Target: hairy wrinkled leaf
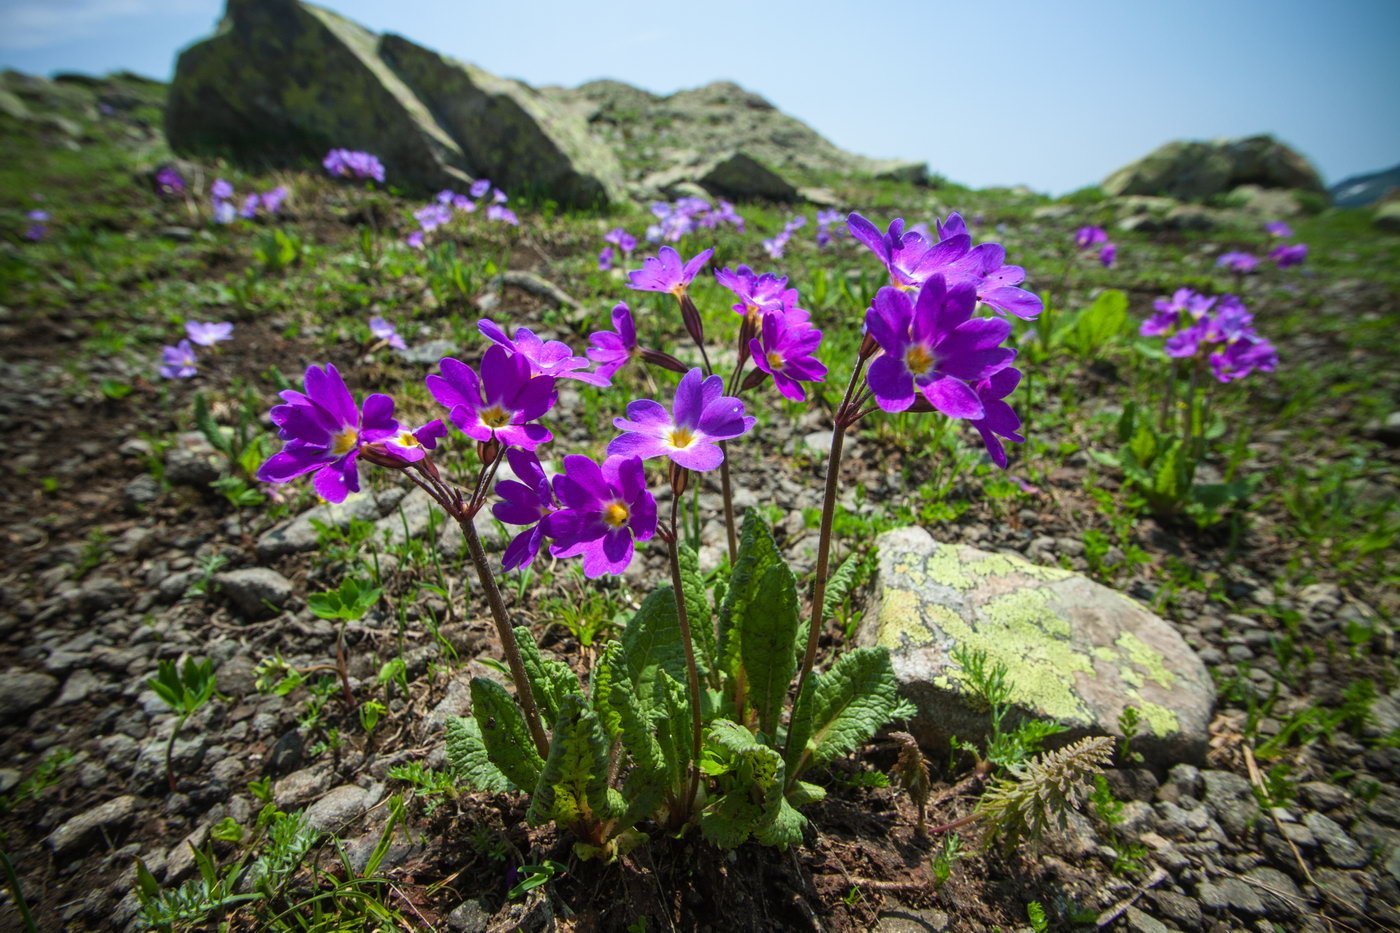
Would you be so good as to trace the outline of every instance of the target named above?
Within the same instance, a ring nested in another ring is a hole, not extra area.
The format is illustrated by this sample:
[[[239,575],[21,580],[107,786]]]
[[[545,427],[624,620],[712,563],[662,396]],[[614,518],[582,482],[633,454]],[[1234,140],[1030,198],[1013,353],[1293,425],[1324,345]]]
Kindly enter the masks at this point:
[[[888,653],[884,648],[859,648],[844,653],[826,673],[812,675],[795,705],[791,720],[786,753],[789,778],[794,779],[813,764],[820,764],[855,750],[870,739],[880,727],[890,720],[899,703],[896,684]]]
[[[782,758],[777,751],[760,743],[744,726],[725,720],[716,720],[710,727],[708,753],[720,792],[710,799],[700,817],[700,827],[705,838],[720,848],[735,848],[753,835],[771,838],[774,844],[786,845],[791,841],[794,819],[799,840],[803,818],[788,805],[783,795],[784,769]],[[783,823],[775,826],[781,815]]]
[[[522,625],[514,629],[524,668],[536,701],[546,722],[551,722],[558,717],[564,696],[582,694],[582,687],[577,676],[566,663],[556,660],[542,658],[530,630]]]
[[[834,618],[838,609],[852,590],[858,575],[860,562],[855,554],[850,554],[840,565],[835,572],[831,574],[827,581],[823,602],[823,618]]]
[[[698,668],[702,671],[713,671],[715,667],[716,645],[713,611],[705,586],[704,576],[701,571],[698,553],[688,546],[681,546],[678,553],[683,595],[696,652]]]
[[[759,726],[762,732],[771,737],[776,734],[778,722],[796,666],[796,642],[799,625],[799,606],[795,577],[782,561],[769,567],[757,584],[753,599],[747,603],[746,610],[737,622],[741,663],[747,688],[747,700],[759,714]]]
[[[446,724],[446,754],[449,764],[460,778],[477,789],[493,793],[502,793],[517,790],[516,785],[492,763],[488,754],[479,725],[474,718],[450,717]]]
[[[585,841],[596,844],[603,841],[597,836],[599,825],[613,816],[608,784],[609,769],[607,740],[597,718],[583,697],[571,693],[562,699],[560,711],[554,725],[549,753],[532,796],[527,815],[528,823],[537,826],[552,821],[573,831]]]
[[[652,695],[658,672],[664,671],[679,682],[687,681],[685,653],[675,609],[673,593],[671,587],[661,587],[651,593],[628,623],[622,637],[623,656],[628,674],[641,697],[648,697]],[[702,657],[697,656],[697,665],[701,667],[701,677],[705,674]]]
[[[470,688],[473,716],[480,729],[481,737],[490,761],[507,779],[521,789],[530,789],[536,786],[544,763],[536,749],[523,715],[514,697],[500,684],[488,678],[476,677],[471,682]]]

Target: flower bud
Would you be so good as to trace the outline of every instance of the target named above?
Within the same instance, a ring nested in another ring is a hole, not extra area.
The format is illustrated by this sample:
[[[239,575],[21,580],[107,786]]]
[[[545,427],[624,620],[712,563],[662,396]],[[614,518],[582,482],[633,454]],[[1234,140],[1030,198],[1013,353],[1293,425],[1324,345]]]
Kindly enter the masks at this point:
[[[669,478],[674,496],[678,498],[684,494],[688,485],[689,471],[672,462],[670,468],[670,474]]]
[[[863,335],[859,351],[860,360],[869,360],[879,349],[879,344],[871,334],[867,330]]]
[[[688,294],[682,294],[680,298],[682,317],[687,332],[698,346],[704,346],[704,338],[703,323],[699,311]]]
[[[748,391],[758,387],[767,378],[768,374],[762,370],[755,369],[747,375],[741,387],[741,391]]]
[[[481,461],[484,466],[489,466],[494,463],[500,453],[501,445],[499,441],[494,435],[487,441],[479,441],[477,445],[477,451]]]
[[[683,374],[688,372],[689,368],[673,356],[662,351],[645,348],[640,348],[638,353],[643,361],[665,369]]]

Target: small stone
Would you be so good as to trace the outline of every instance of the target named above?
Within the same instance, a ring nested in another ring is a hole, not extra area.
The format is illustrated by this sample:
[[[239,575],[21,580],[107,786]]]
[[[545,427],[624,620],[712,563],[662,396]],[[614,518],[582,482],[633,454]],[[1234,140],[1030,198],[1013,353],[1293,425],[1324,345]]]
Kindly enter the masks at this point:
[[[829,430],[817,431],[806,434],[803,438],[804,448],[810,453],[822,457],[829,457],[834,441],[834,432]]]
[[[321,537],[316,524],[343,527],[354,521],[371,521],[378,518],[382,509],[397,503],[402,494],[398,489],[378,494],[367,492],[350,496],[342,503],[317,506],[266,532],[257,540],[256,549],[259,560],[266,561],[290,554],[311,550],[316,547]]]
[[[1159,920],[1153,917],[1134,906],[1128,906],[1124,917],[1126,929],[1140,933],[1169,933],[1169,928]]]
[[[182,447],[174,447],[167,454],[165,464],[165,479],[175,485],[182,485],[202,489],[208,486],[219,478],[219,468],[207,454]]]
[[[482,906],[479,900],[473,899],[464,902],[450,912],[447,918],[448,925],[456,933],[485,933],[490,920],[490,915]]]
[[[13,669],[0,675],[0,721],[15,725],[21,717],[44,704],[58,688],[60,682],[51,675],[39,672]]]
[[[1297,916],[1302,896],[1297,886],[1291,878],[1277,869],[1261,865],[1246,872],[1245,877],[1255,882],[1255,887],[1270,917],[1286,920]]]
[[[1202,913],[1199,903],[1186,895],[1170,891],[1153,891],[1149,897],[1160,915],[1185,930],[1198,930],[1202,925]]]
[[[1183,763],[1171,767],[1166,780],[1156,792],[1156,799],[1174,803],[1178,803],[1183,797],[1199,800],[1204,790],[1204,782],[1199,769],[1194,765]]]
[[[1221,826],[1231,837],[1242,838],[1262,815],[1249,781],[1241,776],[1228,771],[1210,770],[1202,772],[1204,783],[1203,802]]]
[[[290,600],[294,592],[293,585],[284,576],[268,568],[258,567],[238,570],[219,574],[214,577],[214,583],[235,605],[248,618],[261,618],[281,611]]]
[[[1202,905],[1208,910],[1215,912],[1229,911],[1252,916],[1264,916],[1267,912],[1262,900],[1251,886],[1238,878],[1225,878],[1214,881],[1203,881],[1198,888],[1197,895]]]
[[[45,840],[56,855],[61,856],[94,841],[99,834],[110,834],[119,830],[135,815],[138,800],[132,795],[123,795],[110,800],[96,807],[84,811],[65,822]]]
[[[313,829],[330,832],[336,831],[359,816],[377,802],[382,793],[382,785],[375,785],[368,789],[353,785],[343,785],[333,789],[305,810],[305,820]]]
[[[1363,868],[1369,860],[1368,854],[1330,818],[1316,812],[1310,812],[1303,817],[1304,824],[1318,840],[1328,861],[1337,868]]]
[[[92,694],[102,688],[103,684],[91,671],[85,668],[79,668],[68,676],[58,697],[54,702],[55,707],[81,702]]]
[[[127,511],[133,514],[137,514],[158,500],[161,494],[161,486],[155,478],[148,474],[141,474],[128,482],[123,488],[123,498]]]
[[[1298,790],[1299,795],[1304,802],[1314,809],[1322,811],[1331,811],[1344,805],[1348,799],[1348,795],[1344,789],[1334,784],[1324,781],[1309,781],[1299,785]]]
[[[1368,901],[1364,888],[1360,880],[1362,872],[1345,871],[1329,868],[1319,868],[1313,872],[1314,879],[1320,892],[1325,900],[1359,916],[1365,915]]]
[[[290,774],[276,782],[274,789],[274,800],[280,808],[290,809],[323,793],[330,784],[330,774],[322,768],[311,767]]]

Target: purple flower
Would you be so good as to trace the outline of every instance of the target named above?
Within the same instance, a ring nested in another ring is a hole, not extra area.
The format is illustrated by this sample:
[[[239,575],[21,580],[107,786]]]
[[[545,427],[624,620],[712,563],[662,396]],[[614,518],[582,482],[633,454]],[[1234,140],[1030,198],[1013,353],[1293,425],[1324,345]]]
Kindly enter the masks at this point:
[[[613,265],[614,247],[609,244],[601,250],[598,257],[598,269],[601,271],[606,271],[611,269]]]
[[[1207,340],[1210,330],[1210,321],[1206,319],[1197,322],[1176,332],[1165,341],[1164,350],[1169,357],[1176,359],[1186,358],[1195,356],[1202,344]]]
[[[963,232],[964,226],[960,215],[951,215],[947,226],[939,225],[946,235],[935,244],[919,233],[912,230],[906,232],[902,218],[892,220],[887,232],[882,234],[878,227],[857,213],[851,213],[847,219],[848,228],[854,238],[870,249],[888,270],[894,286],[904,288],[916,288],[967,254],[971,247],[970,236]],[[985,260],[979,258],[969,268],[979,268]]]
[[[304,382],[305,393],[285,389],[281,394],[284,404],[273,407],[269,416],[279,429],[279,435],[285,442],[283,449],[260,467],[255,477],[264,483],[285,483],[314,470],[313,487],[323,499],[335,503],[343,501],[348,493],[360,490],[356,461],[362,446],[383,441],[399,434],[399,426],[393,417],[394,403],[389,396],[376,393],[365,398],[362,409],[358,407],[335,367],[328,364],[324,370],[313,365],[307,369]]]
[[[616,246],[625,257],[635,250],[638,241],[623,228],[617,227],[605,234],[604,238],[605,242]]]
[[[739,399],[723,395],[723,380],[718,374],[705,378],[698,367],[685,373],[678,385],[670,413],[662,404],[650,399],[635,400],[627,406],[625,418],[616,418],[613,424],[624,432],[609,443],[608,454],[614,456],[650,458],[665,456],[684,469],[702,472],[717,468],[724,460],[723,452],[716,442],[740,436],[752,428],[756,419],[745,415],[743,403]]]
[[[199,322],[191,321],[186,323],[185,328],[189,340],[198,345],[210,348],[220,342],[232,340],[233,324],[229,322]]]
[[[425,244],[425,236],[422,230],[416,230],[405,236],[405,244],[413,249],[423,249]]]
[[[377,157],[369,153],[338,148],[329,151],[323,161],[323,166],[331,176],[362,180],[367,178],[383,184],[385,177],[385,168]]]
[[[30,223],[24,234],[24,238],[32,242],[38,242],[46,237],[48,230],[46,225],[50,217],[49,212],[39,209],[28,211],[26,216]]]
[[[475,211],[477,206],[476,202],[466,195],[460,194],[456,194],[452,200],[452,205],[455,210],[469,213]]]
[[[427,451],[435,449],[438,441],[447,435],[447,430],[441,419],[434,419],[413,430],[401,427],[395,435],[384,440],[384,446],[386,451],[399,459],[409,463],[417,462],[427,456]]]
[[[1099,255],[1099,260],[1105,268],[1112,267],[1116,259],[1116,253],[1117,249],[1115,244],[1110,242],[1104,244]]]
[[[614,330],[593,332],[589,335],[590,345],[586,356],[596,364],[596,374],[608,381],[638,353],[637,333],[632,313],[626,303],[619,303],[612,309],[611,316]]]
[[[771,376],[775,385],[783,396],[794,401],[804,401],[806,397],[801,382],[822,382],[826,376],[826,367],[813,356],[822,339],[822,332],[806,322],[805,312],[792,318],[781,312],[764,314],[759,338],[751,339],[749,348],[757,367]]]
[[[475,199],[479,199],[483,197],[490,191],[492,186],[490,181],[486,179],[479,179],[472,184],[469,189],[470,196]]]
[[[508,464],[516,479],[503,479],[496,484],[495,490],[501,500],[491,507],[495,518],[505,524],[525,527],[508,543],[502,558],[503,569],[507,570],[528,567],[536,557],[545,537],[545,530],[542,521],[558,508],[551,485],[535,453],[509,447],[506,452]]]
[[[1005,264],[1005,249],[998,243],[985,243],[972,248],[960,258],[944,265],[942,273],[948,286],[960,283],[971,284],[976,291],[977,300],[989,306],[998,314],[1010,314],[1023,319],[1035,319],[1043,309],[1043,303],[1037,295],[1019,287],[1026,275],[1024,268]],[[957,220],[959,230],[962,223],[960,216]]]
[[[436,195],[434,200],[440,205],[451,206],[458,195],[450,189],[443,189]]]
[[[1018,385],[1022,375],[1018,369],[1010,365],[975,384],[974,388],[985,410],[985,417],[970,422],[980,433],[989,456],[1000,468],[1005,469],[1007,465],[1007,458],[1001,437],[1022,444],[1025,438],[1020,434],[1021,421],[1009,404],[1004,401]]]
[[[183,194],[186,190],[186,184],[183,178],[177,170],[170,166],[163,166],[155,173],[155,183],[159,194],[168,197]]]
[[[1229,271],[1241,275],[1251,273],[1259,266],[1259,259],[1251,254],[1239,251],[1223,253],[1218,259],[1216,265],[1225,268]]]
[[[1304,244],[1284,244],[1273,249],[1269,254],[1269,259],[1275,262],[1280,269],[1301,265],[1306,259],[1308,252],[1308,247]]]
[[[713,249],[706,249],[687,262],[683,262],[675,249],[669,246],[662,246],[657,257],[646,257],[643,261],[643,269],[628,272],[629,288],[639,290],[671,293],[679,299],[685,295],[687,288],[698,272],[709,260],[713,254]]]
[[[247,195],[239,212],[239,216],[245,219],[254,219],[261,202],[260,196],[254,193]]]
[[[1286,222],[1280,221],[1272,221],[1264,224],[1264,229],[1271,237],[1282,238],[1288,238],[1292,236],[1293,232],[1291,228]]]
[[[210,196],[215,201],[226,201],[231,199],[234,193],[234,189],[231,183],[224,179],[218,178],[212,184],[210,190]]]
[[[731,307],[738,314],[749,317],[754,317],[763,312],[780,310],[785,306],[788,277],[770,273],[756,274],[749,266],[740,264],[734,272],[727,268],[714,272],[717,282],[732,292],[740,301]]]
[[[1086,226],[1078,229],[1075,234],[1075,244],[1081,251],[1108,242],[1108,234],[1103,228],[1096,226]]]
[[[505,446],[533,450],[540,444],[552,440],[553,434],[541,425],[531,423],[548,411],[555,402],[555,379],[545,376],[535,376],[527,359],[500,346],[489,347],[482,360],[480,378],[472,368],[451,357],[440,361],[441,375],[429,375],[424,382],[436,400],[449,409],[449,419],[468,437],[483,442],[495,439]]]
[[[375,340],[384,341],[386,345],[394,349],[401,350],[406,349],[406,344],[402,336],[398,334],[395,327],[383,317],[375,315],[371,317],[368,323],[371,334]]]
[[[163,346],[162,351],[162,358],[159,374],[163,377],[169,379],[180,379],[191,378],[197,374],[195,351],[189,340],[183,339],[173,346]]]
[[[519,220],[517,216],[513,211],[499,203],[494,203],[489,205],[486,212],[486,216],[488,220],[501,222],[514,226],[519,226]]]
[[[478,330],[492,342],[527,360],[534,375],[572,379],[596,386],[609,386],[609,380],[593,372],[580,372],[590,366],[590,360],[584,356],[577,356],[567,344],[556,340],[543,340],[525,327],[517,328],[513,338],[490,319],[478,320]]]
[[[452,219],[452,211],[443,204],[433,203],[416,210],[413,215],[419,223],[421,228],[425,233],[433,231],[438,227],[447,223]]]
[[[279,185],[261,195],[261,204],[263,209],[272,214],[278,214],[289,193],[287,187]]]
[[[582,557],[585,576],[591,578],[623,572],[631,562],[634,552],[634,541],[645,542],[654,536],[657,525],[656,501],[647,488],[642,460],[637,457],[610,456],[601,466],[586,456],[571,455],[564,458],[564,473],[554,476],[553,487],[562,508],[545,518],[546,533],[556,540],[550,551],[557,558]]]
[[[916,300],[901,290],[889,287],[881,288],[867,314],[867,331],[885,352],[872,362],[867,379],[879,406],[889,412],[905,411],[914,404],[917,390],[934,408],[950,417],[974,420],[985,418],[983,402],[970,384],[988,378],[1011,363],[1015,352],[999,345],[1010,334],[1011,326],[1004,318],[971,318],[976,302],[976,292],[966,281],[946,288],[942,275],[935,275],[920,290]]]
[[[1255,335],[1248,335],[1229,343],[1222,350],[1212,353],[1209,360],[1213,374],[1218,381],[1226,383],[1240,379],[1255,371],[1271,372],[1277,367],[1277,351],[1270,342]]]
[[[231,201],[217,201],[214,206],[213,211],[213,219],[217,224],[226,225],[232,223],[236,216],[236,210]]]

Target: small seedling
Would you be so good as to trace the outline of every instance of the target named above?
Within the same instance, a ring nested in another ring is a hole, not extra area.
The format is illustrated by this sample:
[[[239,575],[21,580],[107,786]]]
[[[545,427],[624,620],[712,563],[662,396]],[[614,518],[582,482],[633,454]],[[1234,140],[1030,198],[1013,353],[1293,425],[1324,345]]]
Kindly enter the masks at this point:
[[[173,748],[178,735],[188,718],[215,695],[216,685],[212,658],[198,663],[192,658],[186,658],[183,668],[169,660],[159,661],[157,675],[147,680],[147,684],[171,709],[178,717],[165,749],[165,769],[169,788],[173,792],[178,788],[172,762]]]

